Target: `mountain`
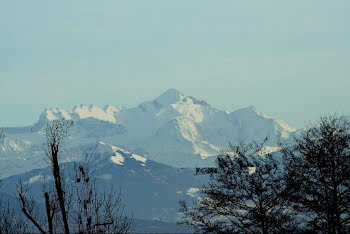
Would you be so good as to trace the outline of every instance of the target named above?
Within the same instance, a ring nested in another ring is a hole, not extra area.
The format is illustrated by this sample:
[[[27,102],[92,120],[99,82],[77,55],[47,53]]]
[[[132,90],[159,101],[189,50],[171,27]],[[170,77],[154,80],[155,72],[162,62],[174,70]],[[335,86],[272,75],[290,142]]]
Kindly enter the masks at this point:
[[[194,175],[194,167],[201,166],[212,166],[218,154],[223,150],[227,149],[229,142],[238,143],[242,141],[261,140],[268,136],[267,150],[275,151],[278,141],[288,141],[292,135],[296,133],[296,129],[282,121],[274,119],[260,112],[255,107],[248,107],[227,113],[191,96],[186,96],[176,89],[171,89],[151,101],[144,102],[134,108],[126,108],[109,105],[102,107],[94,105],[88,106],[84,105],[76,106],[71,110],[56,108],[45,109],[41,114],[37,122],[27,127],[4,127],[5,137],[0,140],[0,176],[3,180],[2,192],[5,197],[14,196],[16,189],[16,185],[20,179],[30,184],[33,194],[38,201],[42,201],[41,185],[43,180],[52,181],[51,172],[43,154],[43,143],[45,142],[46,124],[51,121],[63,118],[73,120],[75,124],[70,130],[65,142],[61,156],[61,163],[63,170],[69,174],[75,162],[88,157],[97,180],[97,186],[102,189],[111,185],[120,190],[128,213],[133,213],[137,223],[137,230],[150,230],[154,232],[164,230],[179,230],[174,223],[178,216],[178,199],[189,200],[196,196],[199,187],[206,179]]]
[[[64,162],[74,161],[82,151],[82,147],[101,141],[111,145],[115,145],[133,152],[144,155],[148,159],[178,168],[187,167],[206,166],[211,165],[222,149],[226,149],[229,143],[237,143],[242,141],[261,140],[267,136],[269,137],[268,146],[275,147],[278,141],[287,141],[297,130],[284,122],[270,117],[261,113],[253,107],[249,107],[237,110],[231,113],[216,108],[191,96],[186,96],[176,89],[170,89],[152,101],[144,102],[133,108],[125,108],[108,105],[102,108],[94,105],[87,106],[83,105],[77,106],[70,111],[57,108],[46,109],[40,116],[38,122],[28,127],[18,127],[4,128],[6,136],[0,143],[0,168],[3,177],[46,166],[41,154],[42,150],[41,146],[45,139],[45,127],[47,122],[57,119],[65,118],[73,120],[75,124],[70,131],[70,136],[65,145],[66,153],[63,158]]]
[[[107,188],[112,185],[118,192],[120,188],[122,199],[125,204],[126,210],[129,215],[133,214],[135,218],[147,220],[160,220],[168,222],[176,222],[178,210],[178,203],[179,199],[189,199],[193,196],[193,192],[200,186],[200,182],[194,175],[194,170],[190,169],[180,169],[162,164],[148,159],[143,156],[135,154],[116,146],[105,143],[100,141],[85,147],[82,150],[82,155],[87,155],[90,161],[90,171],[94,171],[94,175],[97,179],[96,184],[100,191]],[[17,190],[16,187],[20,179],[25,183],[30,184],[31,192],[37,202],[43,201],[42,194],[42,182],[48,183],[53,182],[52,172],[50,168],[43,168],[34,170],[6,178],[2,181],[3,191],[7,196],[15,196]],[[61,168],[65,175],[72,175],[74,162],[68,162],[62,164]]]

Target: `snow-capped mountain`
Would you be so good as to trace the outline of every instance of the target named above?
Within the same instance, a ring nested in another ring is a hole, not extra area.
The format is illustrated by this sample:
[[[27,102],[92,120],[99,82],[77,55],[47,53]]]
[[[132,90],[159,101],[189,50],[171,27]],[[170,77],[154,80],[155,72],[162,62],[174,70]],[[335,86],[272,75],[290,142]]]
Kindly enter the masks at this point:
[[[171,222],[175,222],[177,217],[178,209],[178,199],[190,199],[200,183],[194,175],[194,171],[190,169],[180,169],[165,165],[148,159],[141,155],[134,154],[122,148],[101,141],[82,148],[82,155],[86,156],[90,162],[90,171],[94,171],[94,175],[97,180],[96,184],[100,190],[107,188],[111,185],[116,189],[122,191],[122,198],[129,215],[133,214],[137,218],[152,220],[159,220]],[[42,182],[49,183],[53,181],[52,172],[50,168],[44,168],[42,169],[37,169],[21,174],[9,177],[3,180],[2,185],[7,190],[1,191],[7,195],[15,196],[17,190],[16,186],[20,179],[30,185],[31,191],[39,203],[44,201],[42,197]],[[73,175],[73,162],[69,162],[60,165],[66,176]]]
[[[200,101],[190,96],[186,96],[177,90],[170,89],[152,101],[145,102],[133,108],[124,108],[108,105],[102,108],[94,105],[87,106],[81,105],[69,111],[57,108],[46,109],[40,116],[38,122],[28,127],[4,128],[6,136],[0,143],[0,168],[3,177],[35,168],[46,166],[41,155],[41,145],[45,139],[45,130],[46,122],[62,118],[74,120],[75,124],[71,129],[69,138],[66,145],[67,154],[63,161],[75,160],[77,154],[81,153],[81,147],[100,141],[127,149],[132,152],[145,155],[149,159],[176,167],[191,167],[209,165],[213,160],[213,156],[218,155],[222,149],[226,149],[229,143],[237,143],[242,141],[261,140],[268,136],[269,138],[268,146],[276,146],[278,141],[287,140],[296,130],[284,122],[270,117],[261,113],[252,107],[237,110],[231,113],[213,107],[204,101]]]
[[[84,105],[76,106],[71,111],[67,111],[62,109],[57,108],[45,109],[43,113],[41,114],[39,122],[44,122],[48,120],[52,120],[64,118],[70,120],[75,120],[75,121],[89,118],[93,118],[113,123],[117,122],[116,115],[123,109],[111,105],[107,105],[102,108],[97,106],[91,105],[89,107]]]

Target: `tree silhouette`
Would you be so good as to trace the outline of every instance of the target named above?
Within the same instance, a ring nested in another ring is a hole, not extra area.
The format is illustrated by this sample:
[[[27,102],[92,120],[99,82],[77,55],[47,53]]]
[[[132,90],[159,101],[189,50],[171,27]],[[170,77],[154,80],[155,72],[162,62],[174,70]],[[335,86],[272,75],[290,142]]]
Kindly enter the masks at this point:
[[[305,218],[308,229],[315,231],[321,231],[327,233],[350,233],[350,192],[349,188],[350,184],[350,124],[343,118],[339,118],[336,116],[325,116],[320,119],[319,123],[308,128],[295,138],[294,146],[284,147],[282,151],[284,155],[286,163],[286,181],[288,182],[289,196],[287,197],[293,204],[294,209],[300,212],[301,216]]]
[[[74,165],[74,181],[72,185],[73,202],[71,215],[73,223],[79,233],[127,233],[131,227],[132,224],[130,219],[125,215],[124,208],[121,202],[121,196],[111,188],[109,190],[99,191],[96,186],[96,182],[90,169],[90,162],[88,157],[83,161]]]
[[[197,169],[197,174],[202,174],[209,175],[210,182],[205,186],[200,189],[200,195],[197,202],[194,202],[193,207],[189,207],[185,201],[180,201],[180,211],[183,216],[179,224],[194,226],[198,232],[227,233],[260,233],[283,232],[291,229],[294,225],[291,215],[292,211],[288,210],[288,204],[284,198],[285,194],[285,187],[282,170],[278,162],[271,154],[264,152],[263,143],[242,144],[236,145],[230,145],[229,151],[223,153],[216,159],[217,168]]]
[[[63,119],[48,122],[46,128],[46,141],[44,149],[45,154],[50,164],[54,181],[54,184],[43,184],[43,195],[45,207],[45,212],[38,211],[36,202],[29,194],[29,188],[27,183],[20,182],[18,186],[18,196],[22,211],[29,221],[42,233],[52,233],[63,232],[67,234],[71,232],[86,233],[108,232],[115,233],[126,233],[131,227],[131,220],[126,217],[123,207],[121,203],[120,195],[111,190],[101,192],[96,188],[94,179],[89,172],[89,167],[87,162],[82,161],[76,163],[73,177],[66,176],[62,173],[59,161],[62,152],[62,148],[69,129],[74,123],[68,120]]]

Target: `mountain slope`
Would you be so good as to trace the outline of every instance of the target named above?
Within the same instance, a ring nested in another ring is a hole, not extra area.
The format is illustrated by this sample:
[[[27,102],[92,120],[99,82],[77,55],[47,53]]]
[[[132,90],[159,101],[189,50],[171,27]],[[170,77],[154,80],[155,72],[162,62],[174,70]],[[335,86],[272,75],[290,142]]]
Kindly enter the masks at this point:
[[[94,175],[97,179],[96,184],[100,190],[107,188],[111,185],[116,189],[121,190],[128,214],[133,213],[135,218],[151,220],[159,220],[171,222],[175,222],[177,217],[178,209],[177,205],[179,199],[188,199],[192,196],[187,195],[187,191],[194,187],[198,187],[199,183],[194,176],[194,171],[187,169],[179,169],[148,160],[144,157],[130,152],[119,147],[102,142],[98,142],[88,146],[83,149],[83,155],[87,155],[90,160],[91,171],[94,171]],[[37,201],[42,201],[42,190],[41,186],[43,181],[49,183],[53,181],[51,168],[43,168],[34,170],[18,175],[9,177],[3,180],[4,193],[14,196],[16,192],[16,185],[20,179],[26,183],[30,184],[31,190]],[[65,175],[72,175],[73,162],[68,162],[61,165]]]
[[[45,166],[40,154],[41,146],[45,139],[45,127],[47,122],[56,119],[64,118],[73,120],[75,124],[70,131],[70,137],[66,145],[67,152],[74,148],[76,153],[82,147],[98,141],[102,141],[113,145],[117,145],[132,151],[144,154],[147,158],[176,167],[192,167],[208,165],[214,160],[210,157],[219,154],[221,149],[226,149],[229,142],[236,143],[243,141],[260,140],[268,136],[269,138],[268,146],[276,146],[278,141],[286,141],[296,130],[282,121],[276,120],[259,112],[253,106],[228,113],[211,106],[207,103],[185,95],[174,89],[170,89],[152,101],[144,102],[133,108],[122,108],[109,105],[102,108],[92,105],[75,107],[70,111],[57,108],[47,109],[41,114],[38,122],[31,126],[19,128],[4,128],[6,135],[0,145],[0,157],[1,163],[0,168],[6,176],[32,169]],[[66,156],[66,161],[73,160],[75,156]]]

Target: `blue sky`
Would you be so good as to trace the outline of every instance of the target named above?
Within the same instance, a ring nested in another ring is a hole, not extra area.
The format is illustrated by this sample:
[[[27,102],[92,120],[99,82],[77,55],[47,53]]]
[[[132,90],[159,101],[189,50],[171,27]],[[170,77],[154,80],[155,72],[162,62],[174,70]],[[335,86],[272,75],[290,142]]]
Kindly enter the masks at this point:
[[[169,88],[175,88],[187,95],[206,100],[211,105],[230,111],[253,104],[262,112],[286,121],[298,128],[304,126],[305,121],[317,120],[320,115],[329,113],[350,114],[350,0],[329,1],[316,0],[300,1],[249,1],[191,1],[187,0],[165,1],[88,1],[28,1],[2,0],[0,4],[0,126],[27,125],[36,122],[41,112],[46,106],[70,108],[77,104],[111,104],[132,107],[144,101],[153,99]]]

